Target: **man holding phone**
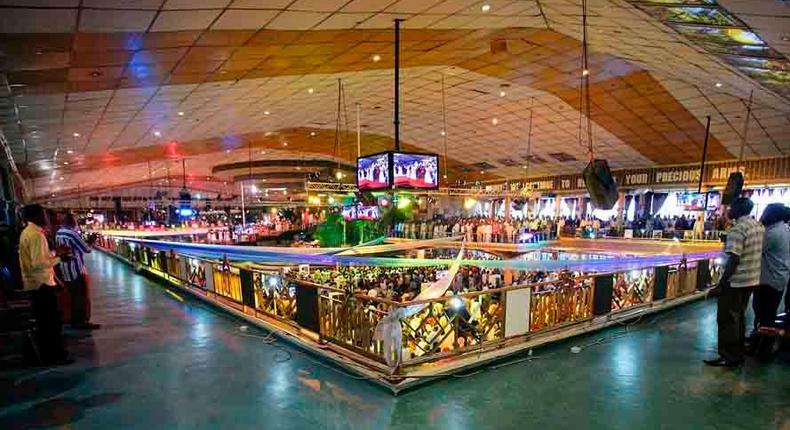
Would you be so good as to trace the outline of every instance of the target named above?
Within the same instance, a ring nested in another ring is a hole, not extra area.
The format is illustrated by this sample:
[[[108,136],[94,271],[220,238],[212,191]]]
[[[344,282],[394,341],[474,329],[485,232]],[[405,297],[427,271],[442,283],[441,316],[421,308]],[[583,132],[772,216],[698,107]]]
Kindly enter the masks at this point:
[[[45,209],[40,205],[32,204],[24,207],[22,211],[23,220],[28,224],[20,235],[19,248],[19,256],[23,282],[23,290],[31,293],[33,311],[36,322],[36,342],[41,360],[45,365],[63,365],[72,363],[65,350],[62,333],[62,323],[57,301],[55,276],[54,267],[62,261],[67,261],[71,254],[70,249],[63,247],[56,248],[55,252],[51,252],[47,240],[45,227],[49,224]]]
[[[62,225],[55,235],[55,241],[58,247],[66,247],[70,249],[72,258],[60,263],[60,275],[68,290],[70,306],[71,326],[78,329],[91,330],[101,328],[98,324],[90,323],[90,299],[88,291],[88,280],[84,262],[84,254],[92,252],[90,245],[83,240],[77,229],[77,223],[73,214],[65,213]]]

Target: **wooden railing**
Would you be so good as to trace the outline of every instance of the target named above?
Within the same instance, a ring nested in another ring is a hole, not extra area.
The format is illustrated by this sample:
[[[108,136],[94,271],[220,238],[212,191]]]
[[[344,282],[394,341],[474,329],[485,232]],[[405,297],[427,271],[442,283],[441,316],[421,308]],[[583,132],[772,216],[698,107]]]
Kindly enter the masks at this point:
[[[304,330],[314,331],[323,340],[382,364],[386,363],[382,342],[376,339],[376,329],[380,322],[395,311],[407,316],[401,319],[401,366],[441,359],[513,340],[562,329],[601,316],[623,312],[659,301],[673,300],[706,288],[717,281],[720,268],[710,260],[682,261],[676,264],[632,270],[574,276],[562,271],[556,280],[464,293],[427,300],[400,302],[368,296],[329,285],[316,284],[300,278],[285,276],[280,269],[263,269],[249,265],[239,266],[226,262],[205,260],[115,238],[100,237],[97,245],[130,261],[177,280],[185,286],[204,292],[206,297],[256,317],[268,317]],[[316,313],[317,325],[308,324],[311,318],[300,317],[297,303],[309,305],[311,300]],[[507,326],[508,321],[520,321],[520,330]]]
[[[563,280],[533,288],[531,297],[530,316],[530,330],[535,331],[549,329],[559,326],[592,318],[593,290],[594,277],[582,276],[574,278]]]

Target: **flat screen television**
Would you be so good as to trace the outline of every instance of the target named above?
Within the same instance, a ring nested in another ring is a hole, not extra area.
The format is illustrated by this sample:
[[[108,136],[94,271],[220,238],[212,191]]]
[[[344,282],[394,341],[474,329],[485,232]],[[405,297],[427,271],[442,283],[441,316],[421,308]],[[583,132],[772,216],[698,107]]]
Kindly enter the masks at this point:
[[[393,152],[393,187],[398,188],[427,189],[434,189],[438,188],[438,156],[435,154],[423,154],[415,153]]]
[[[710,210],[714,210],[718,209],[721,204],[721,194],[717,192],[709,192],[708,195],[708,200],[707,209]]]
[[[380,211],[378,206],[358,206],[357,209],[356,216],[358,220],[378,220],[380,217]]]
[[[390,188],[391,182],[390,153],[380,153],[363,157],[357,158],[357,187],[360,191],[375,190],[380,190]]]
[[[702,210],[705,206],[705,193],[690,192],[688,193],[679,193],[678,195],[677,202],[678,206],[688,211]]]

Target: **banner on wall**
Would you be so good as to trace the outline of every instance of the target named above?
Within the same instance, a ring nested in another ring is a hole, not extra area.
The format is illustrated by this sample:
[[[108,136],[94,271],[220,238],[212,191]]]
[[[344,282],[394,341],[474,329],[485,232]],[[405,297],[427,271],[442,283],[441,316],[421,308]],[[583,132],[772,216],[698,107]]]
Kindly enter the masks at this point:
[[[773,182],[785,180],[790,180],[790,156],[765,159],[743,161],[710,162],[706,165],[703,180],[703,186],[725,185],[730,174],[739,170],[743,172],[747,184],[757,182]],[[696,186],[699,182],[701,172],[699,165],[687,165],[683,166],[669,166],[650,168],[613,170],[613,174],[618,185],[623,188],[666,187]],[[525,190],[544,192],[573,191],[585,191],[584,181],[581,174],[531,178],[526,181],[505,182],[486,186],[486,191],[506,190],[514,191]]]

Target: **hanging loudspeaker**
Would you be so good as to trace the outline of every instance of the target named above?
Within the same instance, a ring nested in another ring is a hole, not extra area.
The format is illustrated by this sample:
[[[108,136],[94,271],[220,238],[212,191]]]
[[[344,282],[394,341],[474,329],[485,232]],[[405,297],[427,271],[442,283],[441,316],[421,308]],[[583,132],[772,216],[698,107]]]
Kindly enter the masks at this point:
[[[612,208],[618,200],[618,190],[610,169],[606,160],[595,159],[587,165],[583,172],[586,187],[588,191],[593,208],[607,210]]]
[[[731,205],[741,194],[743,188],[744,182],[744,178],[741,171],[730,173],[727,183],[726,187],[722,195],[722,205]]]

